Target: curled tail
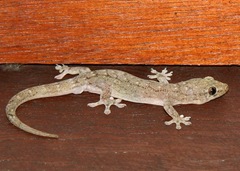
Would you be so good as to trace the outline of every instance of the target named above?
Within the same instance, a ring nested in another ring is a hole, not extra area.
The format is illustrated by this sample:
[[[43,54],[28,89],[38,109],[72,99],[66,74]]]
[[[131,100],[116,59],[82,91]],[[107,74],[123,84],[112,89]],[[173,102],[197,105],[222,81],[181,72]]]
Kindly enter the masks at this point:
[[[7,117],[11,123],[22,130],[35,135],[52,138],[58,138],[58,135],[54,134],[51,134],[37,130],[25,124],[17,117],[16,112],[17,108],[22,104],[26,102],[34,99],[38,99],[40,98],[58,96],[63,95],[70,94],[71,86],[71,84],[69,84],[70,79],[68,80],[55,83],[38,86],[26,89],[18,93],[14,96],[11,98],[6,107],[6,113]]]

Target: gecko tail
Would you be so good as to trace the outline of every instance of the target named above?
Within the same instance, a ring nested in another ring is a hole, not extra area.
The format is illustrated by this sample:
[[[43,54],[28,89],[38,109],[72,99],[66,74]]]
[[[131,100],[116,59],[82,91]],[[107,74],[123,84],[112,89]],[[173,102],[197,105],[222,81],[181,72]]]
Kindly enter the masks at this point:
[[[37,98],[42,97],[37,95],[39,94],[35,94],[35,96],[30,97],[25,93],[31,91],[31,89],[27,89],[20,92],[16,95],[12,97],[6,107],[6,114],[8,119],[12,124],[18,128],[19,128],[24,131],[32,134],[44,137],[53,138],[58,138],[58,135],[48,133],[40,131],[29,126],[24,123],[17,117],[16,112],[17,108],[23,103],[27,101],[34,99],[32,98]]]
[[[29,126],[23,123],[15,114],[8,112],[7,113],[7,117],[12,124],[26,132],[36,135],[44,137],[53,138],[58,138],[58,135],[54,134],[51,134],[46,132],[40,131]]]
[[[17,117],[16,112],[18,107],[22,104],[28,101],[41,98],[59,96],[69,94],[71,93],[71,88],[71,84],[68,83],[72,81],[72,79],[68,79],[60,82],[53,83],[37,86],[32,87],[21,91],[12,97],[9,101],[6,107],[6,114],[9,121],[15,126],[26,132],[36,135],[44,137],[53,138],[58,138],[58,135],[48,133],[37,130],[29,126],[24,123]],[[70,91],[65,91],[65,89],[70,90]]]

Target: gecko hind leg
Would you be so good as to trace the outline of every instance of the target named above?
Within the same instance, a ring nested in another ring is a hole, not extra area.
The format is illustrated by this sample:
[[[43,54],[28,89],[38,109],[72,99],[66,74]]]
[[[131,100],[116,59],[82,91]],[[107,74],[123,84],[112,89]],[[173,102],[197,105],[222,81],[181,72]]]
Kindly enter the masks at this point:
[[[107,115],[111,113],[110,107],[113,105],[117,106],[118,108],[122,108],[126,106],[127,105],[120,102],[123,100],[119,99],[115,99],[112,97],[108,98],[110,99],[105,99],[99,98],[101,99],[97,102],[91,103],[88,104],[89,107],[95,107],[101,105],[105,105],[104,115],[105,114]]]
[[[171,76],[173,75],[173,71],[169,72],[168,71],[165,67],[161,72],[159,72],[156,70],[152,68],[151,69],[151,73],[154,75],[148,75],[148,78],[153,79],[157,79],[160,83],[164,84],[168,84],[169,82],[167,81],[171,80]]]
[[[126,106],[126,104],[120,103],[121,101],[121,99],[115,99],[111,97],[110,99],[106,100],[99,100],[98,102],[90,103],[87,105],[90,107],[95,107],[103,104],[104,105],[105,105],[104,115],[105,114],[107,115],[111,113],[110,107],[113,105],[117,106],[118,108],[122,108]]]
[[[92,71],[87,67],[70,67],[66,65],[62,64],[62,65],[57,64],[55,67],[55,69],[59,71],[60,74],[55,76],[54,78],[57,79],[61,79],[68,74],[72,75],[83,74],[87,72],[88,72]]]

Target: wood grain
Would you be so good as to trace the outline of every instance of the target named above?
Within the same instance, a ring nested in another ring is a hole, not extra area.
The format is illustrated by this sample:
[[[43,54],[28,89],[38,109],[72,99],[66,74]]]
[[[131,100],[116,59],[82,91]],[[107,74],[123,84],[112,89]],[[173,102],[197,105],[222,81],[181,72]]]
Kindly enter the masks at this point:
[[[169,1],[151,0],[133,0],[129,1],[117,0],[84,0],[74,1],[52,0],[35,1],[31,0],[11,0],[7,1],[0,1],[0,63],[42,63],[46,64],[65,63],[106,64],[164,64],[221,65],[240,64],[240,0],[207,1],[199,0],[173,0]]]

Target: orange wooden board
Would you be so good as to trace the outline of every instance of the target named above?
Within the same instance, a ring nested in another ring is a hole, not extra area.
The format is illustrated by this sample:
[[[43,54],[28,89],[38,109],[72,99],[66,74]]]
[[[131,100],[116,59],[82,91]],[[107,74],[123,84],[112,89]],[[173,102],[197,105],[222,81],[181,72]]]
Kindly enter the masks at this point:
[[[118,0],[114,1],[110,0],[73,1],[53,0],[36,1],[30,0],[11,0],[7,1],[0,1],[0,63],[42,63],[46,64],[65,63],[106,64],[173,64],[196,65],[223,65],[240,64],[240,0],[205,1],[193,0],[189,1],[175,0],[168,1],[152,0],[138,0],[126,1]]]

